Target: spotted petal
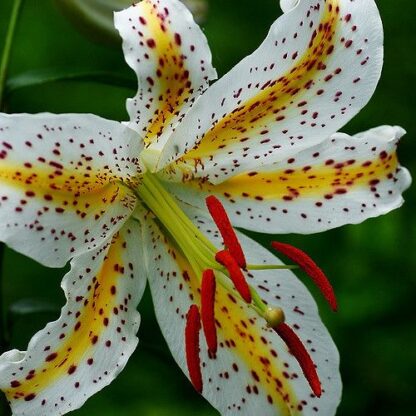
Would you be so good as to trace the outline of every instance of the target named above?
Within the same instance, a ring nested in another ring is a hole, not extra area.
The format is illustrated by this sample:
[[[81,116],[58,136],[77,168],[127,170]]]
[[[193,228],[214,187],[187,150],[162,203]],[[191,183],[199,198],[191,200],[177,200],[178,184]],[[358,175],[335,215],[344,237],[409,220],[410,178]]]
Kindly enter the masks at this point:
[[[110,383],[123,368],[138,343],[136,336],[140,320],[136,308],[145,288],[145,277],[139,273],[143,266],[139,223],[129,220],[111,241],[100,248],[84,254],[74,259],[71,264],[71,270],[65,277],[62,285],[67,298],[67,302],[58,321],[49,324],[33,337],[26,352],[13,351],[3,354],[0,358],[0,387],[5,393],[12,406],[14,415],[61,415],[78,408],[92,395]]]
[[[321,144],[300,152],[295,156],[269,166],[237,175],[217,185],[200,180],[168,185],[171,191],[181,199],[201,208],[204,206],[204,198],[209,194],[216,194],[223,202],[234,226],[269,233],[308,233],[317,232],[347,224],[361,222],[368,218],[384,214],[400,206],[403,202],[402,193],[410,184],[411,180],[408,171],[399,165],[396,153],[396,148],[404,130],[399,127],[382,126],[352,137],[338,132]]]
[[[372,95],[380,75],[383,55],[383,37],[381,21],[374,0],[301,0],[298,5],[275,22],[263,44],[251,55],[242,61],[203,95],[173,134],[160,159],[160,168],[180,157],[171,167],[187,174],[193,173],[215,183],[237,173],[285,159],[302,150],[317,144],[338,130],[366,104]]]
[[[69,258],[100,245],[117,231],[134,208],[135,199],[131,192],[119,183],[132,181],[139,171],[138,158],[141,148],[135,132],[116,122],[108,121],[94,115],[10,115],[0,114],[0,239],[13,248],[49,266],[63,266]]]
[[[147,145],[158,142],[160,147],[167,140],[171,130],[181,120],[198,96],[207,88],[209,80],[216,78],[216,72],[211,65],[211,54],[205,36],[193,19],[188,9],[178,0],[144,0],[134,6],[115,14],[115,25],[123,39],[123,48],[126,61],[138,76],[139,88],[137,95],[126,103],[131,120],[130,127],[135,129],[144,137]]]
[[[267,303],[284,308],[288,324],[293,327],[307,347],[317,366],[317,370],[322,382],[323,393],[320,399],[314,396],[296,361],[278,335],[267,327],[265,322],[237,298],[226,292],[222,286],[217,285],[215,313],[218,333],[218,349],[215,360],[209,357],[206,341],[201,334],[200,340],[203,395],[222,415],[233,415],[237,414],[270,416],[283,415],[287,416],[295,414],[333,416],[340,399],[341,386],[338,369],[339,357],[335,346],[320,320],[315,303],[305,288],[290,271],[261,271],[249,276],[249,281],[258,291]],[[185,344],[184,337],[186,314],[191,304],[200,304],[200,276],[196,276],[187,261],[155,223],[148,219],[144,228],[145,242],[148,252],[147,265],[150,285],[159,324],[175,359],[184,372],[189,377],[185,356]],[[276,264],[278,260],[267,251],[245,237],[240,236],[250,262],[259,263],[267,262]],[[214,223],[188,209],[188,213],[206,234],[218,245],[220,241]]]

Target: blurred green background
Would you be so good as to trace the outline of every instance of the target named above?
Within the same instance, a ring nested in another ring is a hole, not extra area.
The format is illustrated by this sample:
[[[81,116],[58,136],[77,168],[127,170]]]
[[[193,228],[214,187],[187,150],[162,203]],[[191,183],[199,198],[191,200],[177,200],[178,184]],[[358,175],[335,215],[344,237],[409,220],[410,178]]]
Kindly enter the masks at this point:
[[[413,214],[416,206],[415,192],[409,190],[405,196],[407,201],[403,208],[384,217],[370,220],[360,226],[348,226],[319,235],[305,236],[283,236],[283,240],[295,244],[309,252],[331,277],[339,297],[340,311],[333,315],[317,295],[322,315],[341,352],[344,393],[338,416],[362,415],[395,416],[414,415],[416,356],[415,300],[416,290],[416,218]],[[135,79],[123,59],[121,48],[109,48],[87,40],[56,10],[51,1],[26,0],[14,44],[10,72],[12,78],[28,71],[52,69],[54,73],[75,73],[92,70],[110,71],[121,77],[125,87],[70,81],[47,84],[14,91],[7,98],[8,112],[90,112],[112,119],[127,120],[124,101],[134,94]],[[139,334],[141,343],[124,371],[112,385],[88,401],[86,405],[73,415],[135,415],[150,416],[185,415],[216,415],[215,411],[197,395],[171,358],[154,318],[148,292],[139,307],[143,318]],[[353,133],[381,124],[400,124],[408,130],[400,148],[401,162],[415,173],[416,166],[415,117],[416,102],[413,84],[416,73],[416,34],[414,24],[416,4],[413,0],[377,0],[385,26],[385,64],[382,79],[371,103],[343,130]],[[211,46],[215,65],[221,75],[256,47],[264,37],[271,23],[280,12],[277,0],[264,0],[257,2],[246,0],[208,0],[209,12],[203,26]],[[24,349],[33,333],[49,321],[57,318],[63,299],[59,284],[64,271],[46,269],[18,254],[6,249],[3,268],[5,305],[7,309],[16,302],[28,298],[44,300],[49,306],[45,310],[27,316],[21,306],[12,316],[11,346]],[[12,0],[0,0],[0,49],[2,46],[11,8]],[[266,243],[270,238],[256,234],[256,240]]]

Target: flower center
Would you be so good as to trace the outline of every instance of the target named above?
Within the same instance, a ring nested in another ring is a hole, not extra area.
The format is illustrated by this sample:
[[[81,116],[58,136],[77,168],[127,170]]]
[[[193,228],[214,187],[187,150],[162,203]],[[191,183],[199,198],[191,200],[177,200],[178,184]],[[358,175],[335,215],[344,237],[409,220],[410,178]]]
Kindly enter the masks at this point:
[[[232,295],[254,311],[267,322],[267,326],[273,329],[283,340],[298,361],[315,395],[321,396],[321,385],[314,364],[308,352],[296,334],[285,322],[284,311],[279,307],[266,305],[254,287],[247,282],[245,274],[251,270],[290,269],[300,267],[309,275],[321,291],[335,311],[336,301],[331,285],[322,271],[304,252],[287,244],[276,242],[272,242],[272,247],[292,260],[296,265],[247,264],[244,253],[226,212],[220,201],[214,195],[206,198],[207,208],[222,237],[225,248],[219,250],[190,219],[181,208],[176,200],[164,187],[155,174],[148,171],[140,179],[140,183],[134,190],[135,194],[151,211],[171,242],[177,246],[189,263],[195,274],[200,280],[200,305],[191,305],[187,317],[185,336],[186,357],[191,380],[197,391],[202,392],[202,383],[199,342],[199,332],[203,329],[210,356],[214,358],[217,352],[217,327],[215,319],[215,296],[217,283]]]
[[[254,288],[248,285],[243,274],[245,270],[290,269],[298,266],[278,265],[263,265],[245,264],[245,259],[235,233],[221,204],[215,199],[216,203],[207,203],[214,220],[218,225],[226,246],[226,250],[219,250],[196,226],[183,211],[173,197],[163,186],[154,174],[147,172],[141,177],[141,184],[135,189],[135,193],[153,213],[170,238],[182,252],[191,266],[196,276],[200,276],[201,282],[204,271],[213,269],[217,282],[234,296],[244,301],[262,317],[267,320],[269,309],[264,303]]]

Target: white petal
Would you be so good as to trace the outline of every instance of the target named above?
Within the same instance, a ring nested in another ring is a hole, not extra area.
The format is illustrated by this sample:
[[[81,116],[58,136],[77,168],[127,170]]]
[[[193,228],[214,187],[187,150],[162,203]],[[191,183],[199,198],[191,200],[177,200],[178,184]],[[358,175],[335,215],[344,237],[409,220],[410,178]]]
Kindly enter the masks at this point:
[[[211,54],[205,36],[193,19],[188,9],[179,0],[145,0],[121,12],[115,13],[115,25],[123,39],[123,48],[126,61],[138,76],[139,88],[136,96],[127,102],[127,107],[130,117],[130,127],[136,129],[145,139],[146,144],[159,149],[168,140],[172,128],[180,122],[195,100],[208,86],[209,81],[216,78],[216,72],[211,63]]]
[[[14,249],[48,266],[62,266],[72,257],[100,245],[115,233],[134,209],[135,198],[131,191],[119,183],[133,181],[140,171],[138,159],[142,146],[136,133],[119,123],[106,120],[96,116],[71,114],[59,115],[46,114],[32,115],[10,115],[0,114],[0,239]]]
[[[178,127],[164,150],[160,160],[160,168],[180,157],[170,168],[177,169],[185,175],[193,174],[217,183],[237,173],[285,159],[304,149],[317,144],[335,132],[359,112],[372,96],[381,72],[383,53],[383,33],[379,13],[373,0],[302,0],[296,8],[280,17],[273,25],[265,41],[254,53],[242,61],[226,75],[207,90]]]
[[[309,233],[318,232],[348,224],[355,224],[386,213],[401,206],[403,202],[402,193],[409,187],[411,180],[408,171],[399,165],[396,149],[404,130],[400,127],[382,126],[352,137],[338,132],[322,143],[281,162],[243,173],[217,185],[197,180],[183,183],[166,183],[170,190],[180,199],[200,208],[204,208],[206,195],[215,194],[220,198],[225,206],[234,226],[267,233]]]
[[[283,12],[286,13],[290,11],[294,8],[299,4],[300,0],[280,0],[280,6]]]
[[[295,327],[317,365],[324,392],[320,399],[315,398],[296,361],[278,335],[266,327],[266,323],[243,303],[229,296],[222,286],[217,285],[215,317],[217,321],[219,347],[216,359],[209,359],[205,340],[201,334],[200,340],[203,381],[203,396],[223,415],[255,415],[270,416],[295,414],[302,408],[302,415],[333,416],[340,399],[341,384],[338,369],[339,359],[337,350],[319,317],[315,303],[303,285],[288,271],[255,272],[248,281],[257,288],[261,296],[270,304],[284,308],[288,324]],[[200,276],[196,276],[187,261],[162,232],[155,223],[148,219],[144,228],[146,246],[148,250],[147,266],[150,286],[158,320],[166,340],[175,359],[186,375],[188,375],[184,349],[185,345],[184,335],[185,317],[189,307],[200,302]],[[264,249],[244,236],[240,236],[250,262],[261,263],[265,261],[275,264],[279,261]],[[194,221],[216,244],[221,244],[214,224],[188,208],[186,211]]]
[[[71,264],[71,271],[65,276],[62,285],[67,298],[67,302],[58,321],[49,324],[33,337],[26,352],[10,351],[0,356],[0,389],[4,391],[12,407],[14,416],[61,415],[78,408],[92,395],[110,383],[124,367],[138,342],[136,335],[139,326],[140,318],[136,309],[144,290],[146,280],[141,272],[143,267],[140,227],[136,221],[128,221],[110,243],[74,259]]]

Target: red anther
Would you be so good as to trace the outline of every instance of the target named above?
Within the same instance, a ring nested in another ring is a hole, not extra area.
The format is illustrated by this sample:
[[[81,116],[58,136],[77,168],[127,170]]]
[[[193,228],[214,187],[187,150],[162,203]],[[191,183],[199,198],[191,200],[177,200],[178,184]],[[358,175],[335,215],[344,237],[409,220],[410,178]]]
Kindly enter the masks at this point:
[[[306,253],[299,249],[288,244],[277,242],[272,242],[272,247],[285,255],[290,259],[299,265],[299,267],[305,271],[312,279],[330,305],[333,310],[337,311],[337,302],[333,288],[323,271],[319,267]]]
[[[322,393],[321,383],[313,360],[300,339],[294,331],[286,324],[282,322],[278,327],[274,329],[286,344],[290,351],[299,363],[302,370],[314,394],[318,397],[320,397]]]
[[[202,324],[210,356],[215,356],[217,349],[217,335],[215,319],[215,300],[216,282],[214,272],[210,269],[203,271],[203,274],[201,288],[201,316]]]
[[[209,211],[220,232],[223,239],[226,247],[237,261],[238,265],[242,268],[246,268],[246,260],[244,254],[237,236],[233,228],[225,209],[219,199],[212,195],[206,198],[206,204]]]
[[[231,279],[236,289],[242,297],[247,303],[251,303],[252,298],[249,286],[242,271],[241,270],[239,265],[236,260],[231,254],[228,250],[224,250],[217,253],[215,257],[217,262],[224,266],[228,271]]]
[[[201,328],[200,314],[197,305],[191,305],[187,314],[185,332],[186,359],[191,381],[196,391],[200,393],[202,392],[203,386],[200,359],[199,336]]]

